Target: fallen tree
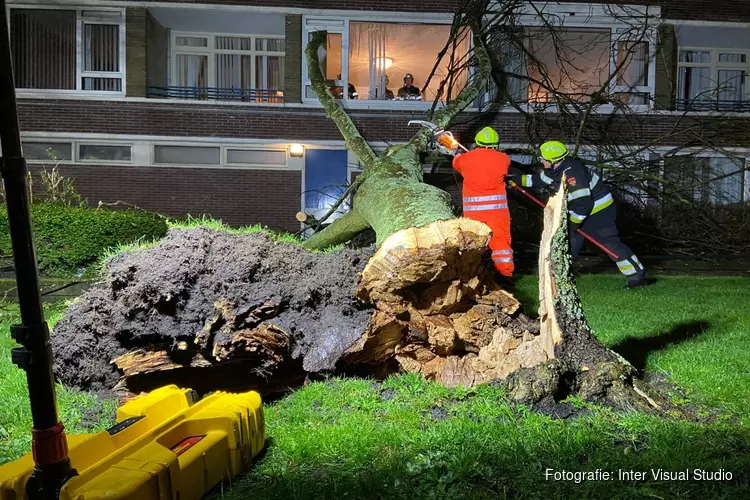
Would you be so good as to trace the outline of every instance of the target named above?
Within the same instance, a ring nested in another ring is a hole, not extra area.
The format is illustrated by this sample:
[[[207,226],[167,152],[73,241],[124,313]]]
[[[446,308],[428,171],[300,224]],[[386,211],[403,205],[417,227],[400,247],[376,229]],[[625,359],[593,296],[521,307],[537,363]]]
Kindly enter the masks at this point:
[[[459,217],[393,233],[378,248],[346,249],[330,253],[313,253],[293,243],[276,243],[267,233],[236,234],[208,228],[174,229],[156,246],[111,258],[104,277],[67,311],[54,328],[55,372],[64,383],[92,390],[121,390],[125,396],[171,382],[200,391],[254,389],[266,394],[287,390],[311,375],[363,371],[383,375],[397,371],[416,372],[450,386],[469,386],[496,381],[506,384],[513,400],[531,403],[560,399],[574,392],[586,399],[623,408],[656,411],[673,406],[638,381],[634,368],[595,339],[586,321],[571,274],[563,188],[547,206],[540,256],[540,321],[531,320],[522,312],[519,302],[495,281],[492,269],[485,261],[489,229],[483,224]]]
[[[352,209],[303,244],[277,243],[263,233],[241,235],[206,229],[171,230],[166,238],[152,248],[113,257],[101,282],[70,308],[53,332],[57,376],[64,382],[88,389],[120,389],[128,394],[171,382],[203,391],[253,388],[264,394],[286,390],[317,374],[360,372],[386,374],[397,370],[415,372],[450,386],[503,381],[514,400],[533,403],[579,393],[586,399],[622,408],[660,411],[669,403],[636,381],[634,368],[594,338],[583,314],[570,270],[564,186],[547,207],[540,256],[541,322],[530,320],[515,297],[498,282],[491,266],[486,265],[490,229],[484,224],[454,215],[447,193],[423,183],[420,155],[429,147],[429,132],[421,129],[407,144],[392,147],[377,157],[325,85],[317,54],[328,34],[316,32],[306,50],[312,86],[325,109],[365,168],[353,189]],[[467,12],[459,24],[473,28],[476,74],[454,101],[430,115],[431,121],[444,128],[481,93],[489,74],[489,59],[482,43],[480,18],[487,2]],[[377,234],[375,248],[321,253],[311,252],[347,241],[369,227]]]

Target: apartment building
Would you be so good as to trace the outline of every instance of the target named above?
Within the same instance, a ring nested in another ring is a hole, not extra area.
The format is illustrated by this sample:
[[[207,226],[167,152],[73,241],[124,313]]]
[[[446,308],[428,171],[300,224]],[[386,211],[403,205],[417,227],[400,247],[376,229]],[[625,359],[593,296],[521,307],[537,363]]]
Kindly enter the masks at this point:
[[[244,0],[160,1],[59,0],[12,0],[8,9],[24,152],[33,171],[59,161],[61,173],[74,178],[78,189],[91,203],[119,201],[173,216],[209,214],[232,225],[259,223],[290,231],[300,230],[296,212],[324,213],[360,168],[311,90],[303,51],[312,31],[327,29],[328,42],[320,63],[331,89],[367,140],[377,149],[408,140],[416,130],[406,122],[425,118],[448,64],[443,63],[419,100],[398,98],[403,74],[413,74],[416,86],[422,86],[447,38],[459,0],[363,1]],[[722,151],[701,152],[687,168],[726,171],[717,202],[736,203],[750,199],[750,177],[742,170],[750,154],[750,90],[744,81],[750,66],[750,7],[732,1],[664,0],[623,6],[608,2],[572,3],[540,2],[544,12],[555,17],[572,44],[587,42],[587,50],[569,50],[567,61],[591,89],[616,69],[623,73],[612,80],[610,90],[637,120],[622,141],[666,150],[684,144],[690,126],[675,134],[676,123],[715,123],[710,142]],[[469,143],[477,126],[491,124],[500,132],[504,147],[528,146],[527,115],[510,105],[488,115],[476,112],[495,95],[490,90],[460,116],[454,132]],[[544,89],[528,83],[513,88],[519,102],[531,109],[547,101]],[[628,66],[617,65],[626,36],[639,23],[646,25]],[[543,27],[546,20],[529,6],[517,16],[522,26]],[[552,74],[557,66],[541,42],[527,46]],[[513,73],[534,77],[535,68],[515,60]],[[468,39],[457,48],[460,54],[472,50]],[[602,105],[594,113],[612,113],[612,106]],[[558,111],[547,105],[544,112],[552,116]],[[695,198],[707,196],[696,188]]]

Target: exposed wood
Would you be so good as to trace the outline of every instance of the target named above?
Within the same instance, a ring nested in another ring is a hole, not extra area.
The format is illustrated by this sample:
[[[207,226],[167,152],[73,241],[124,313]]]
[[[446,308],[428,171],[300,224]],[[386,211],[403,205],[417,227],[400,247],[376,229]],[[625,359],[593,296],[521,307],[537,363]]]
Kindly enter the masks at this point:
[[[559,230],[564,219],[562,212],[562,197],[566,195],[565,182],[561,182],[561,189],[549,200],[544,212],[544,223],[538,259],[539,287],[539,306],[540,332],[544,348],[549,357],[554,357],[554,347],[562,341],[562,334],[555,315],[554,302],[556,298],[556,291],[554,277],[552,269],[552,240],[555,233]]]
[[[166,349],[160,349],[153,346],[151,348],[156,350],[141,349],[135,350],[114,359],[112,363],[116,365],[118,369],[122,371],[125,377],[141,374],[178,369],[186,367],[206,367],[211,366],[211,362],[207,360],[199,353],[195,353],[188,359],[179,362],[170,356],[170,351]]]

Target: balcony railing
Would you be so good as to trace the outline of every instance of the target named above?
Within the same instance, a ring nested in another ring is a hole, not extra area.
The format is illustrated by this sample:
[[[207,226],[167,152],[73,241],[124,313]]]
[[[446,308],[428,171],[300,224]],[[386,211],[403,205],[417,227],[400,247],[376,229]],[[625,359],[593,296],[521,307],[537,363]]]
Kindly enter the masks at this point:
[[[676,99],[674,108],[678,111],[711,111],[734,112],[750,112],[750,101],[732,100],[718,100],[696,99]]]
[[[231,88],[198,87],[176,86],[149,86],[147,89],[147,97],[186,99],[213,100],[250,102],[275,103],[284,103],[284,94],[282,90]]]

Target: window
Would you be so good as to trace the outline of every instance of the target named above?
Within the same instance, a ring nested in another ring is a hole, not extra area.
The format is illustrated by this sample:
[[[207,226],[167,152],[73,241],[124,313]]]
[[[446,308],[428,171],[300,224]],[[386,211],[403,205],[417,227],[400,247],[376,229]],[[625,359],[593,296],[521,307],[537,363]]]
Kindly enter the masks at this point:
[[[166,145],[156,145],[154,148],[154,162],[158,164],[199,165],[220,165],[220,147],[214,147],[176,146]]]
[[[272,166],[286,167],[286,159],[286,152],[282,150],[258,150],[236,149],[228,148],[226,152],[226,164],[233,165]]]
[[[110,161],[129,162],[132,158],[132,150],[131,146],[100,145],[80,144],[78,159],[88,161]]]
[[[285,42],[283,37],[265,36],[261,37],[244,35],[240,36],[208,35],[178,33],[173,35],[173,45],[172,56],[173,62],[171,84],[169,95],[174,97],[269,102],[283,102]]]
[[[626,105],[648,105],[650,97],[649,80],[649,42],[637,41],[618,41],[616,47],[616,69],[620,68],[615,79],[614,97],[617,102]]]
[[[743,159],[723,157],[676,157],[664,157],[665,178],[673,183],[673,189],[684,198],[691,199],[705,203],[726,204],[742,202],[744,198],[744,175],[745,163]]]
[[[49,9],[10,9],[10,23],[12,54],[15,67],[15,80],[18,89],[72,90],[122,92],[124,77],[124,17],[122,11],[60,10]]]
[[[438,96],[441,82],[445,82],[443,97],[451,89],[450,98],[456,97],[466,84],[468,72],[465,68],[451,73],[449,69],[451,52],[455,60],[454,67],[459,68],[465,64],[471,47],[471,38],[468,30],[460,36],[455,46],[455,52],[452,47],[432,74],[436,56],[444,47],[450,37],[451,25],[417,23],[373,22],[307,18],[305,24],[305,36],[309,43],[316,30],[326,30],[328,34],[327,43],[318,51],[320,66],[331,92],[336,98],[346,100],[389,101],[433,101]],[[311,99],[317,98],[311,86],[305,61],[303,67],[304,97]],[[410,80],[405,79],[406,75],[413,76]]]
[[[610,38],[611,34],[609,29],[599,30],[569,29],[559,31],[555,37],[549,35],[546,30],[539,30],[532,33],[528,40],[528,49],[532,57],[528,66],[528,75],[530,79],[529,102],[549,102],[553,100],[555,92],[575,101],[584,102],[589,100],[591,94],[599,89],[609,78],[610,70]]]
[[[745,83],[748,66],[748,56],[747,52],[726,51],[718,49],[699,49],[695,50],[680,50],[678,62],[678,96],[677,109],[740,111],[748,110],[748,97]]]
[[[72,159],[72,142],[57,143],[47,142],[37,142],[23,141],[22,146],[24,158],[28,160],[34,160],[54,162],[57,161],[68,161]]]
[[[559,101],[589,102],[594,94],[603,88],[605,94],[599,103],[613,102],[629,105],[648,105],[652,94],[651,76],[653,59],[648,41],[627,39],[624,34],[613,33],[612,28],[582,28],[558,29],[552,36],[548,29],[527,28],[525,33],[500,26],[493,37],[496,53],[493,57],[501,57],[510,98],[517,103],[524,102],[547,104]],[[609,79],[615,70],[618,75]]]
[[[430,76],[437,55],[450,37],[451,26],[444,25],[378,23],[349,22],[348,82],[355,87],[359,99],[376,100],[409,99],[432,101],[437,97],[441,81],[448,79],[449,54],[444,57],[423,93],[417,94],[417,89],[421,90]],[[455,97],[466,84],[466,71],[460,71],[452,83],[454,91],[451,97]],[[460,61],[464,60],[469,50],[469,37],[464,37],[456,48],[456,58]],[[412,75],[411,88],[405,85],[405,75]]]

